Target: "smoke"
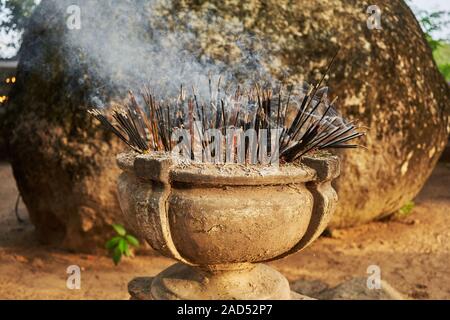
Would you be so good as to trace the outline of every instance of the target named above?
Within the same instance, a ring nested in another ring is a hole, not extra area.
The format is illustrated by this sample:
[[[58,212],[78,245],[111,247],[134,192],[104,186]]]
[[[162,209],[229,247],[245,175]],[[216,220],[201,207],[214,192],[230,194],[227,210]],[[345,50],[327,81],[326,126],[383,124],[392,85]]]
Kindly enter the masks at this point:
[[[63,36],[58,38],[66,73],[74,85],[86,89],[86,97],[88,106],[102,108],[109,105],[111,100],[121,100],[126,97],[127,90],[138,92],[148,85],[154,99],[149,105],[159,105],[158,122],[169,128],[183,128],[192,124],[194,113],[197,121],[201,115],[203,121],[201,127],[209,128],[214,122],[213,130],[226,125],[227,120],[234,119],[234,124],[256,129],[276,128],[284,125],[287,117],[285,144],[291,159],[295,158],[300,147],[304,148],[316,138],[329,138],[328,134],[345,134],[355,128],[348,126],[329,104],[326,88],[312,90],[309,85],[303,83],[281,90],[279,80],[290,73],[276,57],[277,43],[266,40],[261,31],[247,31],[241,19],[228,17],[211,2],[200,2],[200,9],[196,0],[187,6],[180,0],[112,0],[108,1],[78,0],[46,0],[42,4],[52,3],[55,7],[54,13],[62,18],[63,29],[59,30]],[[193,105],[186,102],[185,96],[191,96],[196,91],[196,111],[192,113]],[[274,88],[275,96],[272,109],[268,92],[263,87]],[[244,94],[235,94],[238,85],[244,88]],[[285,115],[281,114],[282,106],[286,106]],[[276,101],[278,101],[278,112],[274,112]],[[206,105],[206,111],[200,111],[200,106]],[[262,109],[261,98],[267,102]],[[174,103],[181,92],[182,98]],[[297,141],[298,137],[305,137],[305,140]],[[162,105],[166,115],[162,116]],[[266,128],[258,128],[263,123]]]
[[[224,86],[229,82],[246,84],[257,81],[273,82],[270,70],[265,63],[270,63],[272,67],[276,67],[276,62],[270,59],[263,38],[246,32],[242,23],[238,20],[226,21],[209,9],[199,12],[187,9],[179,9],[172,0],[100,1],[87,0],[69,1],[54,1],[53,5],[57,7],[56,11],[64,15],[66,27],[62,43],[67,69],[73,70],[73,81],[80,85],[93,84],[89,90],[89,103],[98,107],[104,106],[106,99],[112,91],[123,96],[128,89],[139,92],[146,84],[162,97],[175,96],[183,85],[189,90],[195,85],[200,97],[207,97],[209,93],[208,76],[212,75],[213,83],[217,84],[219,76]],[[216,29],[221,29],[221,34],[208,34],[208,24],[214,24]],[[79,7],[79,12],[68,12],[69,5]],[[78,28],[70,28],[69,23],[76,25],[79,21]],[[209,45],[209,49],[204,48]]]

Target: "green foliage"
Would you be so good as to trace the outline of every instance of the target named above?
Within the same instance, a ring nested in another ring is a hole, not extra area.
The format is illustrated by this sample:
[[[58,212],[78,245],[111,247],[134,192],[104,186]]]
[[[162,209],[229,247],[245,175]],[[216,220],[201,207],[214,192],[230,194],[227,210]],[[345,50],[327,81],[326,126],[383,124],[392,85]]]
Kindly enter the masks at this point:
[[[5,36],[2,42],[5,46],[0,52],[0,58],[8,57],[17,52],[21,44],[22,32],[23,32],[32,13],[35,8],[40,1],[41,0],[0,0],[0,11],[3,13],[0,17],[0,33]],[[8,47],[11,50],[7,50]]]
[[[443,74],[447,81],[450,81],[450,50],[449,39],[437,39],[433,38],[432,33],[437,31],[441,31],[445,28],[450,25],[450,12],[446,11],[436,11],[432,12],[425,10],[420,10],[414,12],[425,34],[426,39],[433,52],[433,55],[440,71]]]
[[[19,32],[23,30],[34,9],[39,2],[35,0],[0,0],[0,8],[3,8],[5,13],[7,13],[6,18],[0,21],[0,28],[7,32],[14,31],[19,31]]]
[[[431,41],[435,41],[430,34],[436,31],[440,31],[447,26],[450,25],[450,12],[444,11],[439,11],[431,12],[424,10],[417,12],[416,14],[419,20],[419,22],[423,30],[427,37]],[[433,51],[435,48],[432,47]]]
[[[133,236],[127,233],[126,229],[121,225],[117,224],[113,224],[112,227],[117,235],[112,238],[106,242],[106,248],[110,253],[114,263],[116,265],[122,260],[122,256],[131,257],[132,255],[131,247],[135,247],[135,248],[139,247],[139,241]]]
[[[117,224],[113,224],[112,226],[113,228],[119,236],[125,236],[126,232],[125,228],[121,225]]]
[[[447,82],[450,82],[450,64],[445,64],[443,65],[438,65],[440,71],[444,76]]]
[[[433,53],[434,58],[437,64],[439,69],[449,83],[450,81],[450,43],[446,42],[440,41],[437,48]]]
[[[425,36],[428,43],[428,44],[434,53],[439,47],[441,43],[441,41],[433,39],[430,35],[426,34]]]
[[[19,32],[23,30],[32,12],[36,6],[39,1],[33,0],[0,0],[0,8],[4,8],[5,12],[8,12],[6,19],[0,21],[0,28],[7,32],[14,31],[19,31]]]
[[[396,215],[397,217],[402,218],[406,217],[410,215],[415,206],[415,204],[413,201],[409,201],[401,207],[398,211]]]

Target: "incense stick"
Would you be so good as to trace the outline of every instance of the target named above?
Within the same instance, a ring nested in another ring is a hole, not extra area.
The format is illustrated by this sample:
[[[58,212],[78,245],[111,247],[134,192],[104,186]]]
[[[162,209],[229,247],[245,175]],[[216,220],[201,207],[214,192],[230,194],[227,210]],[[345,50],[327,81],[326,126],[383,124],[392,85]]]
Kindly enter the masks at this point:
[[[173,148],[172,135],[178,130],[186,128],[192,142],[197,135],[201,138],[202,155],[208,150],[212,140],[209,129],[218,129],[226,137],[229,128],[246,130],[253,129],[256,135],[255,145],[251,146],[244,138],[245,163],[253,162],[249,157],[250,146],[255,151],[266,150],[272,156],[272,129],[281,129],[278,143],[280,159],[286,162],[295,162],[305,155],[318,150],[337,148],[357,148],[358,144],[347,143],[364,135],[352,122],[346,122],[335,110],[336,98],[329,104],[325,93],[318,97],[322,90],[321,86],[334,61],[337,53],[329,63],[319,82],[302,94],[294,93],[292,85],[287,85],[287,90],[280,84],[275,102],[271,100],[275,91],[266,88],[262,89],[257,83],[254,87],[247,88],[237,85],[235,92],[230,94],[231,84],[226,84],[226,90],[221,91],[221,76],[218,80],[215,95],[213,97],[212,76],[208,75],[209,109],[202,101],[196,88],[192,85],[192,96],[188,96],[182,84],[177,99],[157,100],[149,88],[144,88],[142,94],[143,108],[139,105],[138,100],[130,90],[129,95],[129,102],[119,108],[103,111],[97,109],[89,110],[89,113],[105,127],[136,152],[143,153],[154,151],[170,152]],[[293,100],[300,105],[292,121],[287,124],[287,119],[290,113],[290,105]],[[267,148],[260,147],[262,133],[267,134]],[[205,159],[196,159],[193,151],[192,160],[201,161]],[[233,145],[230,150],[234,150],[235,146],[233,141]]]

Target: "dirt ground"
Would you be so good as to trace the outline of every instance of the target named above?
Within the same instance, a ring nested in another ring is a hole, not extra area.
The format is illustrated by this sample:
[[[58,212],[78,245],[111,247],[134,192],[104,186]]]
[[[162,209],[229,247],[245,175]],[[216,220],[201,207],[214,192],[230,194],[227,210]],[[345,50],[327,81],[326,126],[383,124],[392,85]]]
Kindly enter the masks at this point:
[[[371,265],[378,265],[381,269],[381,276],[407,297],[417,299],[450,299],[450,164],[440,163],[420,194],[415,200],[416,206],[407,218],[373,223],[345,230],[334,231],[330,237],[322,237],[304,251],[271,264],[293,281],[301,279],[310,280],[320,280],[331,286],[352,278],[367,276],[367,268]],[[19,224],[13,212],[17,193],[16,187],[9,164],[0,163],[0,299],[128,299],[127,282],[137,276],[152,276],[173,263],[170,259],[159,256],[155,253],[145,256],[139,255],[134,258],[124,260],[118,267],[114,266],[110,258],[93,256],[84,254],[74,254],[37,244],[35,239],[32,226],[27,219],[26,209],[21,203],[19,213],[27,222]],[[67,275],[66,270],[69,265],[77,265],[81,267],[81,290],[69,290],[66,286]]]

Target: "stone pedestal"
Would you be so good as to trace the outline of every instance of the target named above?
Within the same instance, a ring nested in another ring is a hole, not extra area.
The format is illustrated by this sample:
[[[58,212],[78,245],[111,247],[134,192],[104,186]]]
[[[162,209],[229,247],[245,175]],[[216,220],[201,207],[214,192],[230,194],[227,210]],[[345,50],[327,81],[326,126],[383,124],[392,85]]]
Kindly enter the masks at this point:
[[[130,281],[128,286],[128,290],[130,295],[130,300],[154,300],[151,291],[152,282],[156,278],[152,277],[138,277]],[[316,300],[314,299],[290,290],[287,300]]]
[[[281,258],[304,249],[323,232],[337,204],[337,196],[330,182],[339,175],[339,162],[337,158],[327,155],[304,158],[301,164],[270,167],[247,166],[227,164],[226,169],[222,166],[207,164],[197,164],[189,166],[177,166],[168,155],[157,154],[141,155],[130,153],[118,156],[118,163],[123,171],[118,181],[119,199],[125,218],[139,236],[147,240],[151,246],[162,254],[179,262],[163,271],[150,281],[148,278],[134,280],[130,285],[130,292],[133,299],[190,300],[261,300],[272,299],[285,300],[293,298],[302,299],[307,297],[292,295],[287,279],[277,271],[263,263]]]

